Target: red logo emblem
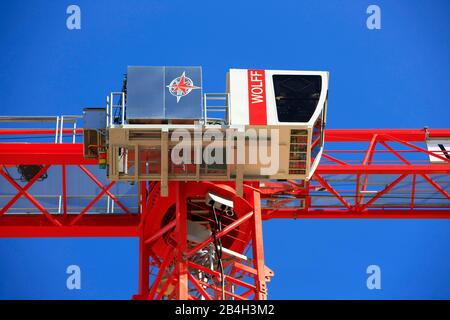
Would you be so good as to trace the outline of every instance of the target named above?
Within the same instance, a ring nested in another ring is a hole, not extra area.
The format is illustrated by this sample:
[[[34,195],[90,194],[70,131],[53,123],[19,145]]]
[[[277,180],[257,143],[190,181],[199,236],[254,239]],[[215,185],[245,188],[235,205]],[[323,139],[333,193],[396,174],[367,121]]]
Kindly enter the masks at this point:
[[[176,78],[172,80],[168,86],[167,86],[171,95],[175,96],[177,99],[177,104],[181,98],[189,94],[192,90],[196,89],[200,89],[202,87],[195,86],[193,82],[190,78],[185,75],[185,71],[184,71],[181,76]]]

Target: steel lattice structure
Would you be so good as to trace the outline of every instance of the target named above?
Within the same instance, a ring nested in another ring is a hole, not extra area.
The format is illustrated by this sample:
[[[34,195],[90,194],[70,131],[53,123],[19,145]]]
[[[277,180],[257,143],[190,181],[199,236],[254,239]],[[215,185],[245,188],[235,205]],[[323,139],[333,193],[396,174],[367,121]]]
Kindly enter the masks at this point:
[[[57,143],[8,141],[0,144],[0,174],[7,183],[16,189],[17,193],[5,200],[0,211],[0,237],[136,237],[140,238],[139,291],[133,298],[140,299],[267,299],[267,283],[274,273],[264,264],[262,221],[279,218],[450,218],[450,157],[444,153],[433,153],[427,150],[425,143],[430,138],[450,139],[450,129],[354,130],[329,130],[325,132],[325,149],[321,163],[310,182],[290,181],[245,182],[243,195],[238,197],[232,182],[169,182],[169,197],[160,197],[159,182],[140,182],[138,188],[138,203],[135,210],[126,206],[120,198],[111,192],[115,182],[102,183],[91,168],[97,161],[83,158],[83,145],[74,141]],[[207,250],[213,243],[213,236],[202,242],[194,244],[187,237],[187,218],[207,224],[212,216],[211,209],[200,201],[210,190],[234,200],[234,214],[222,221],[223,228],[214,235],[224,247],[231,248],[233,253],[226,254],[221,271],[207,267]],[[89,200],[84,207],[76,210],[68,205],[67,187],[72,183],[68,178],[67,169],[76,167],[101,191]],[[45,206],[30,190],[50,168],[60,171],[60,208],[58,212]],[[25,164],[42,165],[41,169],[29,182],[19,182],[10,175],[7,168]],[[39,129],[2,129],[0,135],[5,136],[26,136],[54,134],[55,130]],[[121,213],[92,212],[96,203],[106,197],[119,208]],[[20,198],[27,198],[36,212],[26,214],[12,210]],[[64,129],[61,134],[82,134],[82,129]],[[441,163],[430,163],[429,156],[439,159]]]

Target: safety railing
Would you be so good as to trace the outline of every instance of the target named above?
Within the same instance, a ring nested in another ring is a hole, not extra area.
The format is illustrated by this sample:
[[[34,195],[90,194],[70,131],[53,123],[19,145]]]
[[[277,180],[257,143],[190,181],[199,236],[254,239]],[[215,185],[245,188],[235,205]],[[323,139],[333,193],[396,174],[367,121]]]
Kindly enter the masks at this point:
[[[115,201],[108,195],[104,195],[99,200],[105,200],[106,204],[98,204],[91,206],[89,210],[86,212],[87,214],[104,213],[114,214],[119,213],[123,213],[122,209],[116,205]],[[33,195],[34,198],[41,201],[54,202],[54,206],[45,206],[46,210],[53,214],[63,214],[63,194],[57,194],[55,195]],[[41,214],[41,211],[30,203],[30,205],[25,207],[17,205],[9,209],[7,214]],[[67,200],[72,202],[77,201],[83,202],[88,200],[90,201],[96,197],[96,195],[67,195]],[[115,194],[114,197],[118,200],[124,201],[125,200],[134,200],[138,198],[138,194]],[[67,206],[67,213],[78,213],[85,208],[81,203],[78,206],[74,205]],[[11,199],[11,195],[6,195],[0,194],[0,202],[6,201]],[[138,212],[138,207],[133,207],[127,206],[128,209],[134,212]]]
[[[201,119],[205,125],[226,125],[230,124],[230,101],[228,93],[207,93],[203,95],[203,119]],[[106,99],[106,121],[107,127],[112,127],[121,126],[126,124],[126,103],[125,92],[111,92],[109,96]]]
[[[81,116],[67,115],[60,116],[0,116],[0,123],[6,123],[7,125],[0,129],[0,135],[2,136],[2,140],[10,140],[14,141],[19,135],[21,140],[25,136],[43,139],[50,138],[55,144],[64,142],[63,137],[69,135],[71,143],[76,143],[76,135],[82,133],[82,129],[77,129],[77,120],[82,118]],[[26,128],[17,129],[10,126],[7,124],[15,124],[18,123],[27,123]],[[39,127],[38,124],[46,124],[44,123],[52,124],[53,129]],[[70,128],[64,127],[69,124]]]
[[[121,125],[125,124],[125,92],[111,92],[109,96],[107,97],[106,102],[106,121],[107,127],[113,127],[117,125]]]
[[[230,108],[229,93],[205,93],[204,96],[203,102],[204,124],[230,124]]]

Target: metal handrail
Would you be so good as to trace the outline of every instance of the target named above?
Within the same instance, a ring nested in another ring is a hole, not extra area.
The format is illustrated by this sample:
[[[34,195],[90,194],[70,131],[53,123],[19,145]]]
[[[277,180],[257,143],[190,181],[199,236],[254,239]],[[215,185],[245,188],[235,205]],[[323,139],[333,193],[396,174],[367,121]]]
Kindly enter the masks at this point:
[[[230,104],[229,93],[206,93],[203,97],[203,123],[206,124],[208,123],[208,119],[211,119],[208,114],[210,112],[223,112],[223,118],[213,119],[216,120],[222,120],[226,125],[230,123]],[[126,120],[125,116],[126,112],[125,96],[125,92],[111,92],[106,98],[106,121],[107,127],[111,127],[120,126],[126,125]],[[115,124],[114,113],[115,109],[120,109],[120,120]],[[222,105],[208,105],[208,101],[221,101],[225,103]],[[115,104],[115,100],[119,98],[120,104]]]
[[[72,136],[72,143],[74,144],[76,141],[76,137],[77,119],[81,119],[83,117],[81,116],[75,116],[71,115],[67,116],[62,115],[60,118],[60,122],[59,139],[59,143],[63,143],[62,138],[63,138],[64,126],[64,121],[74,124],[72,126],[73,131]],[[57,140],[58,136],[54,139]],[[57,134],[58,135],[58,131]]]
[[[107,96],[106,101],[106,121],[107,127],[114,127],[114,109],[120,109],[121,114],[121,118],[119,124],[120,125],[124,125],[125,123],[125,93],[123,92],[111,92],[109,96]],[[115,105],[114,102],[114,98],[119,96],[120,100],[120,105]]]
[[[5,123],[50,123],[55,122],[55,136],[54,143],[63,143],[63,139],[62,141],[64,130],[65,132],[64,125],[66,123],[72,123],[72,143],[76,143],[77,125],[77,120],[82,118],[82,116],[70,115],[63,115],[61,116],[0,116],[0,122]]]
[[[208,124],[208,119],[212,119],[208,115],[208,111],[219,112],[223,112],[225,117],[218,119],[213,120],[223,120],[225,125],[230,124],[230,104],[229,93],[205,93],[203,101],[203,113],[204,121],[205,125]],[[225,105],[208,105],[208,101],[223,101]]]
[[[34,198],[39,199],[58,199],[58,207],[56,208],[52,207],[52,208],[47,207],[48,211],[49,210],[57,209],[58,213],[62,213],[62,199],[63,195],[33,195]],[[100,198],[106,198],[107,202],[106,207],[106,213],[114,213],[115,205],[115,201],[108,195],[104,195]],[[69,199],[92,199],[96,197],[96,195],[67,195],[66,198]],[[115,194],[116,199],[131,199],[136,198],[139,196],[136,194]],[[20,210],[29,212],[32,210],[37,212],[40,210],[32,206],[28,207],[18,207],[12,208],[16,211],[20,211]],[[4,198],[9,199],[11,198],[11,195],[0,195],[0,199]],[[83,209],[83,207],[70,206],[69,209]],[[97,209],[104,208],[104,206],[93,206],[92,209]]]

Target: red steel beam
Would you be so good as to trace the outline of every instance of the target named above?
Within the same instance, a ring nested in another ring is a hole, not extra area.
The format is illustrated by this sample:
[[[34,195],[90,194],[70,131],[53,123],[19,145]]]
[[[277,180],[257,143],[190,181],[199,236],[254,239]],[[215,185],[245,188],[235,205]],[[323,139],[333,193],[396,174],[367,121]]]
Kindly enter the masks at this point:
[[[221,231],[216,234],[216,238],[220,238],[227,234],[234,229],[249,219],[254,215],[253,211],[250,211],[250,212],[241,217],[228,225]],[[187,256],[189,257],[191,256],[204,247],[210,243],[213,242],[213,238],[211,235],[210,237],[201,243],[192,248],[187,252]]]
[[[220,278],[221,274],[219,272],[198,264],[191,261],[188,261],[189,268],[190,267],[194,269],[197,269],[207,274],[213,275],[214,276],[218,278]],[[226,282],[230,282],[238,286],[241,286],[252,290],[256,290],[256,286],[255,286],[240,279],[228,276],[229,275],[224,275],[224,279]]]
[[[144,242],[144,234],[143,227],[141,224],[139,227],[139,267],[138,290],[138,294],[134,296],[134,299],[146,299],[149,293],[150,273],[150,250],[146,246]]]
[[[429,177],[426,175],[420,175],[429,183],[438,191],[443,194],[446,198],[450,200],[450,195],[445,190]]]
[[[419,152],[425,153],[439,159],[444,162],[450,163],[450,159],[448,159],[442,155],[439,155],[435,153],[437,152],[432,152],[425,149],[419,147],[415,145],[397,138],[389,135],[385,135],[385,138],[389,141],[397,142],[413,149],[414,149]]]
[[[104,188],[102,190],[83,210],[78,214],[76,216],[71,222],[70,224],[72,225],[76,225],[94,204],[115,184],[115,181],[112,181]]]
[[[40,210],[42,214],[46,217],[48,221],[57,226],[61,224],[34,198],[34,197],[25,190],[15,181],[7,174],[3,171],[3,168],[1,168],[0,173],[11,185],[19,191],[19,192],[16,196],[17,198],[17,195],[24,195],[36,208]],[[30,184],[29,182],[26,187],[32,185],[37,179],[36,177],[40,174],[42,174],[48,169],[49,165],[47,165],[47,166],[40,170],[40,172],[33,178],[36,180],[30,180]],[[13,198],[10,202],[14,200],[15,202],[17,199]]]
[[[200,285],[207,287],[213,290],[219,294],[223,292],[222,291],[222,289],[216,286],[206,282],[199,280],[197,280]],[[225,290],[223,291],[224,293],[225,299],[228,297],[233,297],[235,301],[236,300],[249,300],[237,294],[231,292],[227,290]]]
[[[191,273],[188,273],[188,277],[190,281],[196,288],[201,294],[205,299],[206,300],[212,300],[210,296],[200,283],[193,277]]]
[[[326,180],[322,178],[319,174],[315,174],[315,178],[325,189],[336,197],[346,208],[350,209],[351,206],[350,205],[334,188],[330,186]]]
[[[160,287],[161,281],[162,280],[164,275],[167,270],[166,269],[172,261],[176,254],[176,253],[171,247],[167,246],[165,253],[163,257],[163,261],[159,269],[155,279],[152,284],[152,286],[148,296],[149,299],[152,300]],[[186,285],[186,295],[187,293],[187,283]]]
[[[257,275],[255,276],[256,290],[255,295],[258,300],[267,300],[266,273],[264,261],[263,234],[262,227],[261,207],[260,194],[256,191],[252,191],[252,200],[254,208],[254,212],[252,221],[253,237],[252,241],[253,259],[254,267],[257,271]]]
[[[98,160],[94,159],[88,159],[84,158],[83,144],[76,143],[72,144],[67,143],[63,144],[47,143],[0,143],[0,164],[5,165],[32,164],[46,164],[87,165],[98,164]]]
[[[176,270],[174,267],[173,269],[167,277],[167,278],[159,293],[157,295],[155,299],[156,300],[161,300],[164,295],[167,291],[169,287],[174,281]],[[173,290],[172,293],[175,293],[175,290]]]
[[[405,159],[397,150],[395,150],[391,147],[385,142],[380,142],[381,146],[382,145],[389,151],[393,154],[401,161],[405,164],[408,165],[410,165],[410,162]]]
[[[323,153],[322,156],[327,159],[333,162],[343,165],[347,165],[349,164],[345,162],[340,160],[325,153]]]
[[[139,220],[136,216],[117,214],[105,214],[85,215],[76,226],[69,226],[68,223],[75,214],[69,214],[66,219],[61,215],[55,218],[63,225],[59,226],[52,225],[44,216],[36,214],[31,214],[27,215],[21,214],[6,214],[0,220],[0,238],[10,238],[14,237],[21,238],[48,237],[135,237],[139,236],[138,228]]]
[[[176,220],[173,220],[173,221],[169,223],[153,235],[145,239],[144,243],[147,245],[151,244],[152,243],[156,240],[160,238],[167,232],[174,228],[176,225]]]
[[[176,209],[175,213],[176,219],[175,233],[177,237],[177,247],[175,248],[176,260],[176,267],[178,272],[177,277],[177,282],[175,290],[177,300],[187,300],[189,291],[188,284],[188,278],[187,251],[188,248],[187,243],[187,199],[185,189],[185,183],[181,182],[177,182],[176,187]]]
[[[66,165],[62,165],[62,194],[63,208],[63,212],[64,216],[67,216],[67,178]]]
[[[379,192],[372,198],[367,202],[363,204],[360,208],[357,208],[362,211],[363,211],[366,209],[373,203],[387,193],[407,176],[407,174],[405,174],[400,176],[388,185],[382,190]]]
[[[47,171],[50,166],[51,165],[47,165],[40,170],[23,188],[21,187],[16,195],[0,210],[0,216],[4,214],[10,207],[14,205],[19,198],[24,195],[27,190]],[[3,167],[0,167],[0,175],[4,176],[10,183],[12,178],[8,176],[8,174],[4,172]]]
[[[88,170],[82,165],[79,165],[80,169],[99,187],[108,195],[109,195],[112,200],[118,205],[122,208],[122,210],[128,214],[131,214],[129,210],[109,191],[107,187],[103,186],[101,182]]]

